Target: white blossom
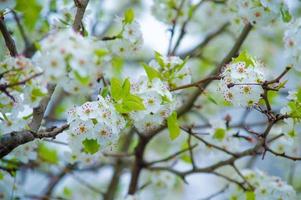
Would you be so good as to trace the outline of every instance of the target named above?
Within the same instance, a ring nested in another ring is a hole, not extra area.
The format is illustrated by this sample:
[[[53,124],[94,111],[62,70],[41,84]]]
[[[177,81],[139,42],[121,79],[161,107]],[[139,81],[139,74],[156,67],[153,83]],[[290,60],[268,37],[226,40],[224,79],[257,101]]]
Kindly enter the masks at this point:
[[[260,84],[265,81],[265,77],[263,72],[263,68],[261,63],[253,59],[251,63],[247,63],[247,61],[238,61],[233,60],[232,62],[227,65],[221,75],[222,77],[219,83],[219,89],[222,93],[226,101],[230,102],[235,105],[242,106],[252,106],[255,104],[257,104],[261,97],[263,90]]]

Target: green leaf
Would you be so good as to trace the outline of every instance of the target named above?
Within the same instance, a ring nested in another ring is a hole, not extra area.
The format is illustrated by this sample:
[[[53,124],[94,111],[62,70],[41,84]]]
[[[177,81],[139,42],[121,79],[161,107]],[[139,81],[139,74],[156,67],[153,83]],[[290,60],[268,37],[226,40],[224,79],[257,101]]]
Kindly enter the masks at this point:
[[[291,137],[295,137],[296,135],[296,133],[294,129],[290,131],[289,130],[288,135]]]
[[[125,79],[125,80],[122,84],[119,79],[113,78],[111,81],[111,94],[113,98],[115,101],[115,107],[118,112],[123,114],[128,113],[132,111],[137,111],[146,109],[143,103],[143,99],[136,95],[131,94],[130,91],[131,85],[129,79]]]
[[[96,56],[101,57],[102,57],[108,54],[108,51],[104,49],[99,49],[95,50],[95,52]]]
[[[166,67],[165,66],[165,64],[161,54],[159,52],[155,52],[155,59],[162,68]]]
[[[253,58],[252,59],[251,55],[248,54],[247,51],[242,51],[238,57],[232,59],[233,64],[234,63],[241,62],[245,62],[245,63],[247,67],[251,65],[251,66],[255,66],[255,62]]]
[[[190,156],[187,152],[183,154],[180,158],[181,160],[187,163],[192,163],[192,161]],[[181,151],[182,150],[189,148],[189,145],[187,141],[184,141],[181,147]]]
[[[72,197],[72,190],[70,188],[66,187],[64,187],[63,192],[64,196],[70,198]]]
[[[57,9],[57,0],[51,0],[49,4],[49,10],[53,12],[55,12]]]
[[[3,180],[4,176],[4,175],[0,170],[0,180]]]
[[[85,149],[83,149],[85,153],[91,154],[95,154],[99,150],[100,146],[97,141],[96,139],[85,139],[82,143],[84,148]]]
[[[142,99],[138,96],[131,94],[125,99],[124,99],[123,103],[124,107],[128,109],[130,111],[134,111],[145,110],[145,107],[143,103],[143,99]]]
[[[292,18],[292,17],[287,7],[283,4],[281,7],[280,12],[281,12],[282,20],[285,22],[290,22]]]
[[[205,95],[209,101],[215,104],[216,105],[218,105],[217,101],[209,94],[207,93],[205,93]]]
[[[297,91],[296,97],[297,95],[297,101],[301,103],[301,89],[300,87]]]
[[[131,85],[129,79],[128,78],[123,82],[122,89],[122,94],[121,94],[123,98],[126,98],[130,93],[130,89]]]
[[[151,81],[155,78],[157,78],[161,79],[161,75],[160,72],[159,72],[155,69],[148,65],[143,63],[143,66],[145,71],[147,75],[149,80]]]
[[[108,87],[104,87],[101,92],[101,96],[105,98],[108,94],[109,92],[109,91]]]
[[[32,91],[32,95],[36,97],[41,97],[45,95],[45,92],[44,94],[40,88],[33,88]]]
[[[131,8],[129,9],[127,9],[124,14],[124,23],[128,24],[132,23],[135,17],[135,14],[133,9]]]
[[[225,135],[226,135],[226,131],[224,129],[220,128],[219,128],[217,129],[216,129],[213,137],[216,139],[220,140],[224,139]]]
[[[40,144],[38,147],[38,155],[40,159],[50,164],[58,164],[58,155],[56,150],[54,149],[49,148],[45,145],[44,144]]]
[[[256,200],[255,193],[252,191],[247,191],[246,194],[246,200]]]
[[[22,12],[23,14],[24,23],[29,30],[33,30],[35,27],[36,23],[40,17],[40,13],[42,9],[42,7],[38,2],[37,0],[25,0],[27,1],[21,0],[17,0],[17,3],[15,9],[18,11]]]
[[[177,138],[180,134],[180,130],[179,125],[177,119],[177,113],[175,111],[167,118],[167,122],[169,133],[171,140],[173,140]]]
[[[111,94],[113,98],[115,101],[119,101],[121,99],[122,95],[122,84],[120,80],[116,78],[112,78],[111,81]]]

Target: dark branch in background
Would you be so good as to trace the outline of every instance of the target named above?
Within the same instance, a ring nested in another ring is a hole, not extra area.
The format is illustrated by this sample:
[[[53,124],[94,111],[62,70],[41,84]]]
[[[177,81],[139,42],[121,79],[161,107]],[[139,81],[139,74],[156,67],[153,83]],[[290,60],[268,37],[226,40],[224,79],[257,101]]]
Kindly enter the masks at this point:
[[[70,165],[68,164],[56,175],[51,178],[48,185],[45,189],[43,193],[43,198],[40,199],[42,200],[48,200],[52,193],[52,192],[60,181],[73,169],[74,169],[76,165]]]
[[[229,25],[228,21],[227,23],[224,24],[219,28],[215,31],[206,36],[204,40],[199,44],[195,47],[187,52],[185,52],[178,55],[182,58],[188,57],[186,56],[193,57],[199,57],[201,56],[201,52],[203,49],[205,47],[215,38],[224,32]]]
[[[21,23],[20,20],[20,19],[17,13],[15,12],[17,11],[12,10],[11,11],[16,22],[22,38],[24,42],[25,46],[25,49],[30,47],[30,42],[25,32],[24,28]]]
[[[177,21],[179,17],[183,6],[186,0],[182,0],[180,3],[179,7],[177,8],[173,8],[176,9],[177,12],[176,13],[175,19],[173,19],[172,26],[172,28],[170,30],[171,33],[169,43],[168,50],[167,54],[170,56],[171,56],[173,52],[172,51],[172,45],[174,36],[177,23]]]
[[[200,85],[204,83],[213,81],[214,80],[219,80],[222,78],[219,76],[214,76],[210,77],[210,76],[206,78],[198,81],[194,83],[189,84],[180,86],[172,89],[170,89],[170,91],[174,91],[188,88],[195,87],[200,87]]]
[[[199,199],[202,200],[210,200],[223,193],[228,189],[229,185],[227,185],[221,189],[213,194],[205,198]]]
[[[78,32],[81,30],[79,29],[83,29],[82,24],[82,20],[84,16],[86,8],[89,2],[89,0],[74,0],[75,4],[77,8],[75,19],[73,25],[73,29]]]
[[[18,54],[16,46],[14,41],[6,26],[4,19],[4,16],[0,16],[0,30],[2,34],[6,45],[9,51],[11,56],[16,57]]]
[[[122,159],[118,158],[115,163],[114,167],[114,171],[112,176],[108,187],[107,190],[104,195],[104,199],[107,200],[114,200],[118,187],[119,179],[120,181],[122,171],[124,167],[124,163]],[[120,149],[121,152],[127,152],[129,148],[133,137],[134,131],[135,130],[130,130],[129,134],[127,134]]]
[[[189,15],[187,19],[186,19],[182,25],[180,32],[180,34],[171,53],[169,54],[173,55],[175,54],[178,48],[186,33],[186,28],[188,24],[192,18],[194,13],[195,13],[195,9],[196,10],[206,1],[200,0],[202,1],[198,1],[200,2],[196,4],[193,8],[193,14]],[[174,29],[173,27],[173,31],[174,33]],[[173,24],[176,24],[176,20],[175,23]]]

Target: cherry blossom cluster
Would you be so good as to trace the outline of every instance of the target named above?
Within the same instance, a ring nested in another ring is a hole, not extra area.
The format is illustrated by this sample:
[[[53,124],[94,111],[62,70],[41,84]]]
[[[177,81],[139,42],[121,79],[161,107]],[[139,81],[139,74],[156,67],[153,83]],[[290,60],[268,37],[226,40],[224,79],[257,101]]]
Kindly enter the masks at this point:
[[[279,177],[269,176],[261,171],[257,170],[254,171],[250,170],[242,170],[242,173],[244,177],[247,181],[254,189],[254,193],[252,194],[251,195],[249,191],[249,195],[255,196],[256,199],[264,200],[267,199],[282,199],[280,200],[289,199],[297,199],[296,194],[292,186],[288,185],[287,183],[282,181]],[[247,193],[240,187],[234,184],[231,184],[229,189],[228,190],[227,195],[229,199],[249,199],[245,197],[249,196],[248,195],[248,191]],[[246,187],[248,188],[248,184],[246,183]]]
[[[41,51],[36,56],[37,61],[43,69],[45,79],[53,83],[58,83],[63,87],[65,91],[72,93],[89,93],[97,84],[97,80],[101,75],[101,70],[102,58],[106,53],[106,49],[98,49],[94,42],[89,38],[84,37],[70,29],[66,29],[64,30],[60,30],[51,34],[41,42]]]
[[[132,55],[133,53],[137,53],[141,48],[143,44],[143,39],[141,30],[140,25],[136,20],[132,19],[133,20],[127,20],[126,22],[125,18],[118,18],[116,19],[118,26],[122,28],[121,32],[118,34],[117,38],[113,40],[105,41],[105,44],[113,55],[115,55],[123,57]]]
[[[150,66],[155,69],[161,74],[160,76],[162,80],[167,82],[170,88],[174,88],[191,83],[191,73],[190,68],[186,65],[186,60],[184,61],[178,57],[174,56],[170,56],[166,57],[156,53],[155,60],[154,58],[151,62],[150,60],[149,66]]]
[[[241,0],[239,1],[233,0],[229,1],[228,2],[228,3],[231,9],[236,13],[237,13],[240,18],[245,23],[250,23],[253,25],[263,26],[274,22],[281,16],[283,21],[285,22],[289,22],[290,21],[292,17],[288,9],[288,8],[287,4],[285,0],[272,0],[274,1],[266,0]]]
[[[126,126],[126,121],[116,110],[110,99],[99,96],[97,101],[87,102],[80,106],[73,108],[69,110],[67,120],[71,127],[66,131],[69,136],[69,145],[72,151],[72,160],[82,160],[86,163],[90,161],[92,162],[92,156],[94,157],[98,156],[97,152],[98,153],[112,148],[119,138],[121,130]]]
[[[30,118],[32,112],[32,108],[36,107],[39,103],[42,98],[47,94],[47,89],[45,84],[42,80],[42,70],[37,66],[29,59],[22,56],[14,57],[8,56],[5,60],[0,63],[0,72],[1,76],[0,80],[0,84],[3,88],[0,94],[0,104],[1,118],[0,133],[6,133],[12,131],[18,131],[24,128]]]
[[[190,9],[191,9],[191,5],[190,1],[172,0],[168,1],[164,0],[153,0],[152,11],[153,15],[155,16],[157,20],[161,21],[167,24],[171,24],[175,23],[176,20],[177,22],[178,23],[182,23],[188,18]]]
[[[130,117],[133,121],[134,125],[140,132],[145,133],[149,132],[160,126],[170,115],[174,110],[176,106],[176,100],[168,90],[168,85],[164,82],[157,78],[150,80],[146,76],[141,76],[138,80],[134,81],[131,85],[131,92],[136,95],[143,99],[143,103],[145,107],[145,110],[136,111],[130,113]]]
[[[295,21],[289,25],[289,27],[285,33],[284,39],[285,45],[286,55],[288,63],[288,64],[293,65],[296,70],[301,71],[301,45],[300,47],[301,41],[300,37],[301,31],[301,20],[297,20]]]
[[[219,89],[224,96],[225,100],[235,105],[246,107],[244,106],[252,106],[257,103],[261,99],[261,95],[263,92],[263,90],[260,84],[261,84],[265,81],[265,77],[264,73],[263,64],[249,56],[247,53],[243,52],[240,56],[234,59],[230,63],[225,66],[224,70],[221,74],[222,78],[219,83]]]

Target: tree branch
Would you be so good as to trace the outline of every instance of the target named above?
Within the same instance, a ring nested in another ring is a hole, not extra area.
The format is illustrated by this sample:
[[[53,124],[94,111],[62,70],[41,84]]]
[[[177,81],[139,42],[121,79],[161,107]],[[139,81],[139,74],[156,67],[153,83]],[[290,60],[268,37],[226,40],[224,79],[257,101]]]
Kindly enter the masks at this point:
[[[18,54],[16,46],[14,41],[11,35],[8,30],[4,21],[4,16],[0,16],[0,30],[2,34],[5,41],[5,43],[9,51],[11,56],[16,57]]]
[[[73,24],[73,28],[76,32],[80,31],[83,17],[84,17],[85,11],[87,6],[89,2],[89,0],[74,0],[75,4],[77,8],[75,19]]]

